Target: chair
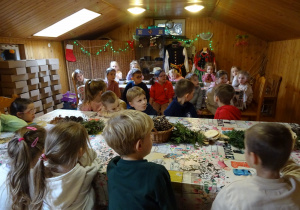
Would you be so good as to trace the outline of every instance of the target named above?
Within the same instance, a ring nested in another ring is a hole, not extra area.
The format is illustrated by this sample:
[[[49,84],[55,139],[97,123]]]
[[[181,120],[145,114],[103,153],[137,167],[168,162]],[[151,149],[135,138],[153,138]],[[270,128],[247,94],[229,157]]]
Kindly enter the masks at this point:
[[[9,113],[9,109],[12,102],[17,98],[18,98],[18,95],[14,94],[13,93],[12,98],[4,97],[5,96],[0,96],[0,111],[1,113],[5,113],[7,110]]]
[[[241,112],[242,118],[246,117],[248,120],[255,119],[255,121],[259,121],[260,120],[261,112],[262,107],[265,93],[266,81],[265,77],[260,77],[256,82],[253,93],[253,100],[252,102],[246,110]]]
[[[77,100],[77,106],[79,102],[77,87],[76,88],[76,83],[75,72],[73,72],[71,78],[72,76],[72,80],[75,92]]]
[[[276,109],[277,99],[282,78],[281,76],[275,75],[274,74],[268,77],[267,76],[266,85],[266,90],[264,98],[262,111],[264,115],[270,116],[274,117],[276,113]]]

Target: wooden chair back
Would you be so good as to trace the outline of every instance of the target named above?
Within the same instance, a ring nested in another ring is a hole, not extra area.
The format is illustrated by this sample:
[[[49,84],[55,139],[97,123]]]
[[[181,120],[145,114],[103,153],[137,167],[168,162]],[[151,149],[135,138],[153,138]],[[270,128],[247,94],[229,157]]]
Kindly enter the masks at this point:
[[[282,79],[282,77],[274,74],[272,75],[268,77],[267,76],[266,85],[266,91],[265,96],[268,97],[272,97],[277,98],[280,86]]]
[[[253,92],[257,92],[259,88],[259,83],[258,85],[259,82],[260,76],[261,78],[260,74],[257,74],[252,85],[253,89]]]
[[[77,89],[76,84],[75,72],[73,72],[72,75],[72,81],[74,88],[76,96],[77,101],[77,105],[79,102],[78,93]]]
[[[5,96],[0,96],[0,111],[1,113],[5,113],[7,110],[9,113],[9,109],[12,102],[17,98],[18,98],[18,95],[14,94],[13,93],[12,98],[4,97]]]

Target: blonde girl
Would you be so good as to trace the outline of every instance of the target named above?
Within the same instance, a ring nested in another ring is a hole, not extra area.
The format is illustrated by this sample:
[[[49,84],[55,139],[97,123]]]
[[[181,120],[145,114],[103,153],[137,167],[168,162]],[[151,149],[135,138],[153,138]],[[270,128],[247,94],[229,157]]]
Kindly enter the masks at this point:
[[[95,152],[89,148],[89,139],[87,131],[81,124],[74,122],[65,122],[58,124],[49,131],[45,143],[45,150],[38,161],[34,170],[34,195],[32,203],[34,209],[93,209],[95,196],[91,184],[100,166]]]
[[[76,69],[72,75],[73,78],[76,82],[76,88],[77,88],[82,85],[86,85],[85,84],[88,79],[84,78],[83,71],[79,69]]]
[[[180,79],[184,79],[178,72],[176,69],[171,69],[168,73],[169,80],[172,81],[179,81]]]
[[[216,81],[216,79],[214,73],[214,67],[212,63],[206,63],[205,66],[206,73],[202,75],[202,80],[204,84],[205,88],[206,87],[210,86],[211,83]]]
[[[120,69],[119,64],[118,65],[117,61],[111,61],[110,64],[110,68],[115,69],[116,73],[116,77],[115,79],[117,83],[121,78],[122,80],[122,73]]]
[[[44,128],[37,125],[32,125],[23,127],[16,131],[14,136],[8,144],[7,155],[8,153],[9,160],[8,164],[3,164],[0,169],[0,195],[1,209],[28,209],[31,202],[31,198],[30,193],[32,190],[32,186],[30,186],[31,174],[31,170],[35,165],[38,159],[43,152],[44,148],[44,144],[46,136],[46,131]]]
[[[85,99],[83,103],[79,108],[79,110],[84,111],[92,111],[96,112],[100,110],[101,108],[101,96],[106,90],[106,83],[102,80],[88,80],[85,85]]]
[[[234,66],[232,66],[231,71],[231,78],[232,86],[234,87],[238,87],[239,85],[238,77],[239,71],[240,71],[238,67]]]
[[[252,87],[249,82],[250,76],[248,72],[246,71],[241,70],[238,74],[238,80],[239,84],[238,89],[244,92],[243,96],[243,100],[244,108],[246,108],[251,104],[253,97],[253,92]]]

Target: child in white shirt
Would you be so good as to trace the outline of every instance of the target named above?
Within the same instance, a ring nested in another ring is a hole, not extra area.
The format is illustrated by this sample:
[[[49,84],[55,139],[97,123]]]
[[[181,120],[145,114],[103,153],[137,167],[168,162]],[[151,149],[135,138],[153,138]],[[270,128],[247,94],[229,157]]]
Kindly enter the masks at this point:
[[[249,166],[256,169],[257,174],[246,179],[234,182],[222,189],[213,203],[212,210],[216,210],[220,209],[224,210],[228,209],[233,210],[273,209],[278,209],[293,210],[300,209],[300,201],[299,197],[300,193],[300,166],[292,161],[288,161],[294,142],[290,130],[282,124],[272,123],[261,123],[253,126],[245,132],[245,154],[246,160]]]
[[[232,85],[233,87],[237,87],[239,86],[238,75],[239,71],[240,71],[238,67],[234,66],[232,66],[231,71],[231,79]]]
[[[248,81],[250,78],[250,76],[248,72],[241,70],[238,74],[238,78],[239,84],[238,88],[242,91],[244,91],[243,99],[244,107],[245,108],[251,104],[253,97],[253,91],[251,86]]]

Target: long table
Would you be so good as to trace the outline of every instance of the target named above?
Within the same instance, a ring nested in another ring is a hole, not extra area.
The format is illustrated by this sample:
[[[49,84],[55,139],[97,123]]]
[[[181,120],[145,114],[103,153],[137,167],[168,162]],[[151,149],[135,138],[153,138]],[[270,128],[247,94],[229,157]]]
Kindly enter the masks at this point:
[[[245,160],[243,151],[218,141],[213,145],[198,147],[190,144],[175,144],[171,143],[157,144],[153,144],[151,153],[145,158],[149,161],[164,165],[170,173],[171,179],[175,194],[177,198],[177,203],[180,209],[210,209],[212,202],[219,191],[227,184],[239,179],[244,179],[244,176],[235,176],[232,169],[235,167],[234,162],[245,166]],[[187,118],[167,117],[171,123],[180,122],[186,126],[196,130],[217,130],[221,132],[232,129],[244,130],[259,122],[218,120],[198,118]],[[91,146],[96,152],[98,157],[101,161],[101,167],[99,170],[98,190],[102,195],[98,201],[102,204],[107,204],[107,193],[105,175],[106,171],[106,167],[111,158],[117,155],[106,143],[101,134],[97,135],[90,135]],[[35,119],[33,123],[49,128],[53,125],[48,124],[53,118],[59,116],[63,117],[68,116],[80,116],[85,119],[98,118],[94,112],[83,112],[79,111],[58,109],[44,115]],[[5,164],[7,161],[6,149],[8,143],[0,144],[0,163]],[[294,151],[291,156],[300,165],[300,151]],[[248,169],[253,175],[257,172],[253,169],[239,166],[238,169]],[[12,133],[1,133],[0,139],[8,136]],[[228,167],[224,168],[220,161],[225,163]],[[106,122],[108,118],[100,118]],[[291,125],[283,123],[287,126]]]

